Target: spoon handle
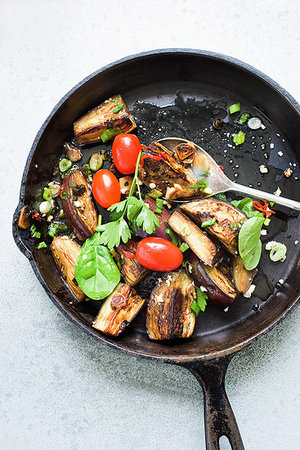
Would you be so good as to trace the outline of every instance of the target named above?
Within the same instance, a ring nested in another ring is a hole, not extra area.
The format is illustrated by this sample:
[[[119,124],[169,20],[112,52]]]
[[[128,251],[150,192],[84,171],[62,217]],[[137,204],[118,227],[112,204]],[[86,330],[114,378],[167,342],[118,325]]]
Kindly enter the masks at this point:
[[[299,202],[289,199],[284,198],[280,196],[276,196],[272,194],[242,185],[236,183],[232,183],[232,184],[228,190],[232,191],[239,192],[250,195],[250,196],[267,200],[275,203],[281,205],[300,211],[300,202]]]

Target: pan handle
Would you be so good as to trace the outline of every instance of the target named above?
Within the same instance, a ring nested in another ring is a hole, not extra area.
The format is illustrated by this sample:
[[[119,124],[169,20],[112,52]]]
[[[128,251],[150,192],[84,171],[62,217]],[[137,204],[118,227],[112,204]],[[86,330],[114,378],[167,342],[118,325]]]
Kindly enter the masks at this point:
[[[225,435],[229,440],[233,450],[243,450],[244,448],[236,420],[227,396],[225,389],[225,377],[226,371],[231,360],[232,356],[222,358],[209,361],[194,363],[186,367],[197,379],[201,385],[204,393],[205,403],[205,424],[206,450],[219,450],[219,440],[221,436]]]

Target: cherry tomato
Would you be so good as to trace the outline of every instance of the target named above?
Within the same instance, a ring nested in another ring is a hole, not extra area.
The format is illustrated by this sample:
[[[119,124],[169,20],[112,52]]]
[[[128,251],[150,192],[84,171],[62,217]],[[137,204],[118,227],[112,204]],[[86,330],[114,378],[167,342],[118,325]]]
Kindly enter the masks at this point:
[[[95,173],[92,184],[92,189],[93,195],[95,199],[102,207],[107,208],[113,204],[119,202],[121,198],[120,186],[118,180],[114,174],[108,170],[102,169]]]
[[[183,260],[183,255],[181,251],[171,242],[165,239],[157,237],[150,237],[141,240],[137,245],[136,256],[139,263],[145,267],[157,271],[168,271],[177,269],[181,264]]]
[[[112,154],[115,165],[119,172],[126,175],[131,174],[135,171],[136,162],[140,151],[141,151],[141,145],[139,140],[136,135],[130,134],[120,134],[115,137],[112,147]]]

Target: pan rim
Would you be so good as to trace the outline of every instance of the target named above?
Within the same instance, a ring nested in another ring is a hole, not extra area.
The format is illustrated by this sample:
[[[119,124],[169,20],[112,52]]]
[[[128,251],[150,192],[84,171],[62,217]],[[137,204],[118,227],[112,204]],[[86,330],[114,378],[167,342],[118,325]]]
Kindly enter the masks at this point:
[[[121,64],[147,57],[162,55],[193,55],[227,63],[233,66],[246,71],[267,84],[271,87],[286,100],[300,117],[300,106],[296,100],[283,88],[275,81],[256,68],[240,60],[230,56],[210,51],[188,48],[163,48],[142,52],[124,57],[108,64],[95,71],[83,79],[67,92],[54,107],[40,128],[35,137],[27,158],[22,177],[18,204],[13,217],[13,236],[16,244],[29,260],[35,274],[41,284],[56,307],[66,315],[73,323],[99,341],[123,353],[133,356],[146,358],[158,361],[176,364],[183,364],[198,361],[210,360],[227,356],[236,352],[256,341],[273,329],[279,324],[297,307],[300,302],[300,295],[295,297],[293,302],[280,316],[254,335],[242,342],[222,350],[200,355],[190,356],[163,356],[148,354],[142,351],[131,349],[120,344],[118,340],[112,341],[107,337],[98,333],[76,319],[71,312],[66,310],[61,303],[57,300],[48,287],[42,277],[30,251],[25,245],[20,236],[17,224],[18,215],[23,202],[25,187],[25,182],[28,174],[30,163],[40,140],[44,132],[54,115],[69,98],[81,87],[93,78],[106,71],[112,68],[116,68]]]

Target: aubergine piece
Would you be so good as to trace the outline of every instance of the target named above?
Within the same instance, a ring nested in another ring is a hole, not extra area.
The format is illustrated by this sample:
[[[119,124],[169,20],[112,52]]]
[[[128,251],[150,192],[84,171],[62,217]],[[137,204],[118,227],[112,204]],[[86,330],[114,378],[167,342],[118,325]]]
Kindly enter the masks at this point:
[[[120,245],[117,250],[121,258],[122,264],[120,271],[124,279],[129,285],[134,286],[140,282],[149,272],[149,269],[146,268],[139,264],[136,257],[134,256],[136,251],[137,243],[133,241],[130,241],[125,244]]]
[[[132,115],[129,111],[121,95],[117,95],[108,99],[98,106],[83,116],[73,124],[74,131],[74,135],[78,144],[88,144],[100,141],[105,142],[120,133],[128,133],[136,128],[136,124]]]
[[[60,236],[54,238],[51,244],[51,251],[56,264],[58,267],[62,276],[65,280],[69,287],[72,292],[79,301],[82,301],[85,297],[85,295],[78,285],[76,281],[75,274],[75,267],[76,261],[81,251],[81,247],[73,240],[67,236]]]
[[[181,161],[176,158],[174,153],[158,142],[154,141],[144,151],[142,163],[139,169],[139,178],[149,189],[153,184],[163,194],[166,199],[173,199],[187,197],[192,197],[197,194],[199,196],[198,190],[192,189],[191,190],[190,185],[195,185],[197,180],[191,169],[187,168]]]
[[[206,288],[208,296],[211,302],[223,309],[232,304],[238,294],[233,283],[227,275],[230,271],[230,268],[224,265],[219,267],[208,267],[201,263],[201,262],[194,253],[190,252],[189,257],[190,269],[189,271],[197,286]]]
[[[24,229],[24,230],[30,227],[31,223],[31,208],[30,210],[29,206],[26,205],[24,206],[23,206],[20,212],[18,220],[18,224],[19,228]]]
[[[173,230],[188,244],[190,248],[203,262],[209,266],[213,266],[218,262],[220,258],[222,253],[218,247],[211,240],[206,234],[202,232],[198,226],[193,223],[190,219],[179,210],[176,210],[171,216],[168,221],[168,223]]]
[[[242,260],[240,256],[238,255],[237,255],[233,258],[232,267],[233,280],[237,291],[241,293],[245,293],[250,288],[253,278],[255,274],[255,270],[250,271],[245,268]]]
[[[145,300],[140,297],[132,287],[125,283],[119,283],[113,292],[108,296],[100,310],[93,324],[93,327],[102,332],[114,336],[118,336],[136,316],[144,304]]]
[[[196,299],[196,294],[194,284],[184,270],[166,273],[154,288],[151,293],[148,305],[146,321],[148,335],[151,340],[166,340],[180,338],[189,338],[193,333],[195,325],[195,315],[191,309],[192,302]]]
[[[181,205],[181,209],[198,224],[200,225],[204,222],[209,220],[216,219],[213,225],[205,227],[206,230],[217,238],[232,255],[237,254],[238,248],[238,238],[239,228],[237,225],[242,223],[248,218],[244,213],[227,201],[217,199],[210,197],[198,201],[194,201],[187,203]]]
[[[74,169],[68,176],[63,179],[63,188],[61,196],[63,201],[63,208],[65,215],[67,221],[77,238],[82,241],[93,235],[97,226],[97,213],[91,194],[91,186],[85,174],[83,169]]]

